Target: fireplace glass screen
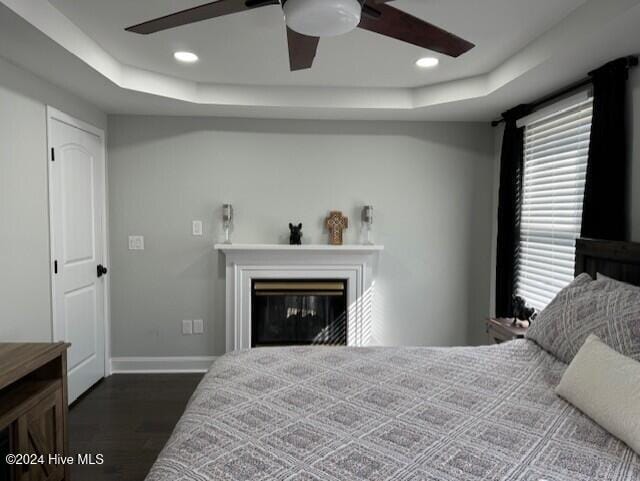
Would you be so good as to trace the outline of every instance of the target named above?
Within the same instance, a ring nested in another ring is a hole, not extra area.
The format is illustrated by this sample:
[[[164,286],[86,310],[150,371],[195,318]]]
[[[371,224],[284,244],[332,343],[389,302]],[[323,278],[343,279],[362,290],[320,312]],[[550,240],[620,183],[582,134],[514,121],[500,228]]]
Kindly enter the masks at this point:
[[[346,280],[253,280],[252,285],[252,347],[280,345],[298,345],[311,344],[334,345],[347,345],[347,289]]]

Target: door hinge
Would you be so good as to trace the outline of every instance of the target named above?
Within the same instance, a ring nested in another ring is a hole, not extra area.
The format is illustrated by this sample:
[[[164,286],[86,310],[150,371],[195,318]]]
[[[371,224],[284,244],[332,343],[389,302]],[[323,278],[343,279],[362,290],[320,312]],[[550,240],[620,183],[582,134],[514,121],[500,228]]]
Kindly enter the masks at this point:
[[[54,162],[55,160],[55,151],[53,147],[51,149],[51,161]]]
[[[58,272],[58,261],[56,260],[54,260],[54,274],[57,274]]]

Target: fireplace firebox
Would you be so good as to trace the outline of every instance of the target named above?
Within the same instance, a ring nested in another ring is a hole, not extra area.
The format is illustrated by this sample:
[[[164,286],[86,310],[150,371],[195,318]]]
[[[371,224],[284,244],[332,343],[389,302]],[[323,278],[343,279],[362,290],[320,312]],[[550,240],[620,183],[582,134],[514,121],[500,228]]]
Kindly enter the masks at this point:
[[[283,345],[347,345],[347,279],[323,279],[319,280],[299,279],[276,280],[254,279],[252,283],[251,300],[251,341],[252,347]]]

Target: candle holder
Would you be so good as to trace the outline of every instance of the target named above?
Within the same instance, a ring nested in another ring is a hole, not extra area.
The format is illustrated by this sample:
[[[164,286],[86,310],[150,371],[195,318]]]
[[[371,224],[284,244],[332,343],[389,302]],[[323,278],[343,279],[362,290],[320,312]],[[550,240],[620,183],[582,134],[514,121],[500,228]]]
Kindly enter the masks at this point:
[[[230,234],[230,230],[233,223],[233,208],[231,204],[223,204],[222,209],[222,219],[225,239],[224,242],[226,244],[231,244]]]
[[[371,233],[373,221],[373,206],[369,205],[365,205],[362,210],[362,221],[364,233],[363,240],[363,245],[372,245],[374,244],[371,238]]]

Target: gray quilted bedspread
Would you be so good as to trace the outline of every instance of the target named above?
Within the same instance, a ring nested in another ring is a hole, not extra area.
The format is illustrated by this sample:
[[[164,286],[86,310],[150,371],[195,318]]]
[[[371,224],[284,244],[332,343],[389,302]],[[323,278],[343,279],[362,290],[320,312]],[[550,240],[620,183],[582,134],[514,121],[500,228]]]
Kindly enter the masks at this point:
[[[348,480],[475,481],[483,480],[552,481],[640,480],[640,457],[553,393],[566,366],[526,339],[497,346],[474,348],[343,348],[307,347],[258,349],[229,354],[217,360],[194,394],[184,414],[146,481],[291,480]]]

